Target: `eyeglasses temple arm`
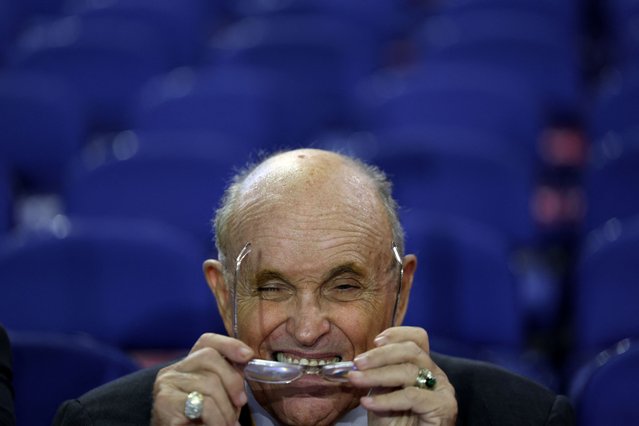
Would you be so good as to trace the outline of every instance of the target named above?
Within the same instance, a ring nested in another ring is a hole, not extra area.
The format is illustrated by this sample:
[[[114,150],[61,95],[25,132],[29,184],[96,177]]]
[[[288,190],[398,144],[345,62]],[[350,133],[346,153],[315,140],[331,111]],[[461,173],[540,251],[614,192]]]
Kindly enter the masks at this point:
[[[399,264],[400,268],[399,281],[398,279],[397,291],[392,314],[391,326],[395,326],[397,309],[398,307],[401,293],[403,280],[403,263],[397,247],[394,241],[392,244],[392,250],[395,260]]]
[[[234,338],[238,338],[238,328],[237,305],[237,284],[240,267],[243,260],[251,251],[251,243],[247,242],[239,253],[236,259],[234,278],[232,289],[232,305],[233,327],[233,332]]]

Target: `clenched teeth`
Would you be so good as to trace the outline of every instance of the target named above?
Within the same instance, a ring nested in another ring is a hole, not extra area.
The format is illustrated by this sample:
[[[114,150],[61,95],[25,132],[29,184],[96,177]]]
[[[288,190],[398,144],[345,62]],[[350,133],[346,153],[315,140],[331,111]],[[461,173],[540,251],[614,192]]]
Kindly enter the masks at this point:
[[[298,364],[311,367],[322,366],[329,364],[336,363],[341,361],[341,357],[337,356],[332,358],[324,359],[315,359],[299,358],[287,355],[281,352],[276,352],[276,360],[280,362],[290,363],[294,364]]]

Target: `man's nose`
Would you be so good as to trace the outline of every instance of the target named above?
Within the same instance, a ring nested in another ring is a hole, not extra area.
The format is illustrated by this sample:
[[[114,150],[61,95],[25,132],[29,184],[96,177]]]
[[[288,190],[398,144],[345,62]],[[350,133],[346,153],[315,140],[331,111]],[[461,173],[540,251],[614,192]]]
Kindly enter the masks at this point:
[[[320,298],[315,294],[310,293],[298,295],[294,309],[287,323],[287,331],[301,344],[305,346],[312,346],[324,335],[328,333],[330,329],[330,323],[327,317],[326,311],[322,309]]]

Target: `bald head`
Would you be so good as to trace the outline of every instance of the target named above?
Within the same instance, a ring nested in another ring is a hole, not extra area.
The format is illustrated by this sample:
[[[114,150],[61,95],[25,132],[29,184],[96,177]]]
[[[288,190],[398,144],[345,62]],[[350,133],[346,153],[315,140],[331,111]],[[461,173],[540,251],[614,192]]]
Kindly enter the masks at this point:
[[[396,205],[390,194],[390,184],[383,173],[377,169],[345,156],[333,152],[313,149],[301,149],[280,153],[272,156],[237,176],[227,190],[215,219],[216,241],[220,260],[225,263],[226,256],[237,252],[247,237],[247,233],[254,232],[257,222],[262,229],[265,221],[274,221],[273,226],[282,226],[286,218],[295,217],[300,229],[291,229],[292,233],[304,234],[322,226],[324,219],[336,221],[342,218],[376,226],[379,234],[387,234],[403,249],[403,234],[397,218]]]

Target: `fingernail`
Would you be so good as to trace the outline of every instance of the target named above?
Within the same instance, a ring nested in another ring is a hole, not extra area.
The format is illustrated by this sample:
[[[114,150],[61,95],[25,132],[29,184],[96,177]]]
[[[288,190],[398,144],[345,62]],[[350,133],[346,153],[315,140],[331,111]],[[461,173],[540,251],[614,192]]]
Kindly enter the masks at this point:
[[[252,350],[248,348],[244,347],[241,347],[239,351],[241,356],[245,358],[246,358],[252,355]]]
[[[375,344],[378,346],[382,346],[387,343],[387,337],[384,335],[378,335],[374,340]]]
[[[352,371],[348,373],[348,378],[351,378],[356,380],[356,381],[361,379],[363,375],[363,373],[358,371]]]
[[[362,397],[360,400],[361,404],[368,405],[373,405],[373,398],[371,397]]]
[[[245,392],[242,392],[239,397],[238,400],[240,406],[243,406],[248,401],[247,396]]]
[[[367,366],[368,362],[369,361],[367,356],[365,354],[361,354],[354,358],[354,361],[358,368],[363,368]]]

